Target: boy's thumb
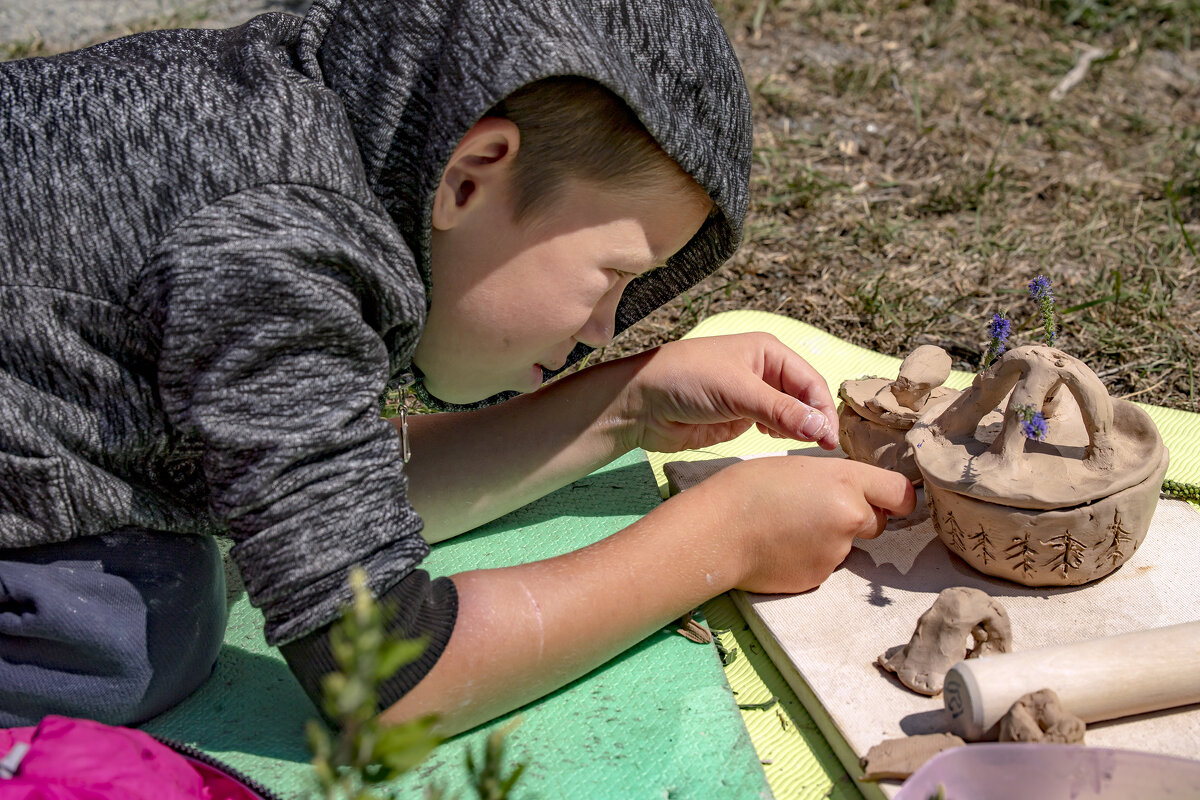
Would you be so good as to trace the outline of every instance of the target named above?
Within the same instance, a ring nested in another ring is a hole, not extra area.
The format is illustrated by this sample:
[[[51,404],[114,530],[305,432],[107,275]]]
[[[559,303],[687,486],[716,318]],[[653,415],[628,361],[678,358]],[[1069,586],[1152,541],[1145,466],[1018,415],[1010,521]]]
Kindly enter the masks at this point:
[[[762,383],[761,387],[750,400],[751,406],[743,411],[744,416],[774,431],[792,438],[816,442],[827,436],[832,429],[831,422],[826,415],[817,409],[792,396],[774,389]]]

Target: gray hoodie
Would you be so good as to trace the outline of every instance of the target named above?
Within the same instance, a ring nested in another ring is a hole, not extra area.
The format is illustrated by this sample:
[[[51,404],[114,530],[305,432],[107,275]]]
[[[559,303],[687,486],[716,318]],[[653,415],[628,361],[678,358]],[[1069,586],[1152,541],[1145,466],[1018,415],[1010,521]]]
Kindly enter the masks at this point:
[[[251,601],[265,613],[267,641],[283,645],[291,663],[318,658],[309,651],[348,598],[347,569],[361,563],[375,592],[402,605],[400,633],[427,632],[434,641],[403,683],[410,685],[436,661],[452,626],[456,607],[450,582],[432,583],[417,566],[427,551],[419,519],[405,498],[406,480],[394,428],[379,415],[378,400],[387,383],[407,371],[428,308],[430,208],[441,170],[459,139],[490,106],[529,81],[565,73],[595,79],[622,96],[665,150],[709,192],[719,210],[668,267],[630,285],[617,312],[620,331],[714,270],[737,246],[746,205],[750,149],[749,106],[740,68],[708,0],[317,0],[305,18],[265,14],[236,29],[160,31],[130,36],[70,54],[0,63],[0,547],[21,547],[129,527],[227,534]]]

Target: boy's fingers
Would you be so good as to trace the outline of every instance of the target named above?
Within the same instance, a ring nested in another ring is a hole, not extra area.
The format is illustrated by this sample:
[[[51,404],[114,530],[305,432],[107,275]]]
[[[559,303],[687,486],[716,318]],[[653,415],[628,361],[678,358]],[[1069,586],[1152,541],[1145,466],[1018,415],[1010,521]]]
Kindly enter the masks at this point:
[[[801,440],[824,442],[834,429],[828,416],[819,409],[775,389],[760,381],[755,381],[755,386],[741,398],[740,406],[730,409],[735,413],[758,424],[761,431],[778,433]]]
[[[875,538],[881,534],[886,527],[888,520],[888,514],[883,510],[876,506],[872,505],[871,507],[875,515],[875,523],[873,528],[869,534],[860,534],[860,538],[870,539]]]
[[[891,516],[898,517],[908,516],[915,509],[916,499],[915,490],[910,480],[898,473],[868,465],[862,464],[860,483],[864,498],[867,502]]]
[[[838,445],[837,414],[787,395],[782,395],[780,416],[787,427],[781,428],[794,438],[816,442],[826,449],[832,449]]]
[[[788,395],[781,395],[779,402],[781,409],[777,412],[781,422],[774,425],[775,429],[787,437],[818,443],[823,449],[832,450],[838,445],[837,414],[831,414]]]
[[[779,359],[777,370],[778,379],[775,388],[805,405],[805,418],[808,411],[815,410],[824,416],[828,424],[820,437],[802,437],[818,442],[827,449],[833,449],[838,444],[838,422],[836,404],[823,377],[805,360],[780,343],[775,357]]]

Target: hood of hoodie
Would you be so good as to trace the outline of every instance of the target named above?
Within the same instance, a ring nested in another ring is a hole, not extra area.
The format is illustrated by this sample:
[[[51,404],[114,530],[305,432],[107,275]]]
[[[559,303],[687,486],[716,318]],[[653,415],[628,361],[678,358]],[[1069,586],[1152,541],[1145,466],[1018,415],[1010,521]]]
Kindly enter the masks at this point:
[[[299,61],[306,75],[327,85],[341,98],[358,143],[367,178],[405,238],[429,288],[432,202],[443,170],[461,137],[495,104],[526,84],[552,76],[574,75],[596,80],[623,99],[667,154],[707,191],[716,208],[692,241],[663,267],[631,283],[618,306],[615,328],[618,333],[707,276],[732,255],[740,242],[747,204],[752,135],[749,98],[738,60],[709,0],[316,0],[301,24]],[[579,344],[566,363],[574,364],[592,349]]]

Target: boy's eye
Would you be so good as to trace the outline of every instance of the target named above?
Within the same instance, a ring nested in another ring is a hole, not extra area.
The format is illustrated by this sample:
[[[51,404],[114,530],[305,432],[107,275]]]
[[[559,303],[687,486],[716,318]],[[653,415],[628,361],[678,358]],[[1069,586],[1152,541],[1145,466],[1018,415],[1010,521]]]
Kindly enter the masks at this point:
[[[616,269],[612,269],[610,270],[621,280],[638,278],[650,274],[659,269],[665,265],[657,265],[641,272],[633,272]]]

